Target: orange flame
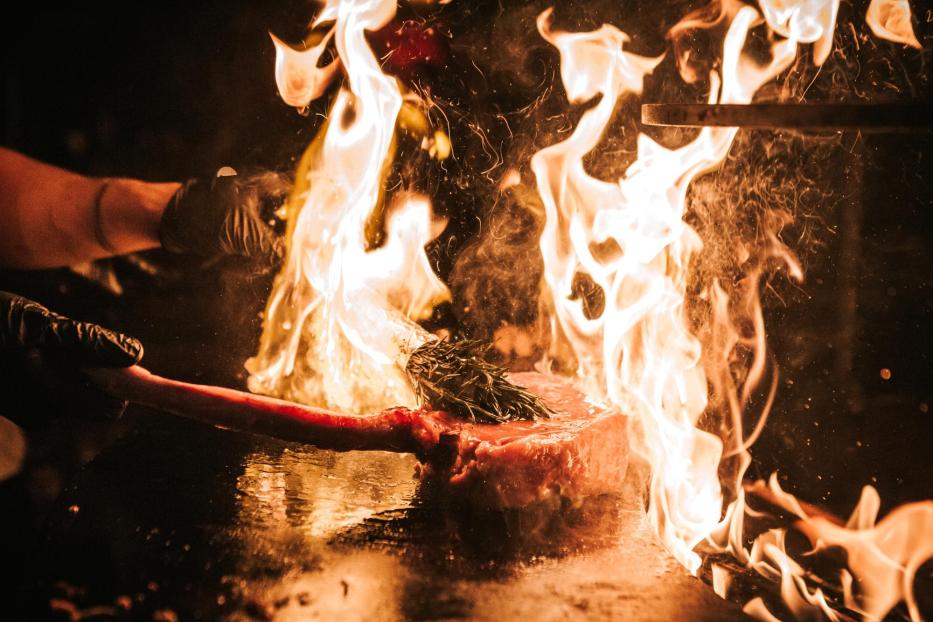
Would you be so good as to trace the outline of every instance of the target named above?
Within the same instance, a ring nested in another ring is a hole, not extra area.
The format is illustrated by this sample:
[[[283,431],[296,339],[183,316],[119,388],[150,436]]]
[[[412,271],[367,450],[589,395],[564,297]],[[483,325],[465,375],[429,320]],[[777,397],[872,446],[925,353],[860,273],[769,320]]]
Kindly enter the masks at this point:
[[[766,484],[778,506],[801,519],[795,527],[807,536],[816,551],[831,547],[845,549],[847,569],[841,572],[846,607],[862,614],[869,620],[881,619],[901,601],[905,602],[912,620],[922,620],[913,588],[913,580],[920,566],[933,556],[933,501],[915,502],[898,507],[876,524],[880,501],[877,491],[871,485],[863,488],[861,498],[845,526],[838,525],[821,516],[809,516],[793,496],[781,490],[775,474]],[[800,605],[801,597],[811,605],[816,605],[828,615],[834,615],[824,609],[825,601],[820,594],[808,592],[804,579],[804,571],[787,557],[783,544],[783,530],[775,530],[780,532],[778,540],[774,542],[774,531],[762,535],[754,542],[750,556],[756,570],[760,569],[762,551],[780,564],[781,592],[786,603]],[[764,482],[758,482],[756,486],[765,486]]]
[[[745,547],[744,518],[756,513],[746,506],[742,480],[751,460],[749,449],[762,429],[778,384],[775,374],[759,422],[747,433],[743,421],[754,389],[769,373],[758,285],[768,263],[779,262],[793,279],[803,279],[800,264],[774,233],[783,222],[777,213],[760,246],[745,248],[745,275],[731,295],[715,280],[705,293],[711,315],[702,335],[693,334],[685,312],[691,261],[703,249],[700,237],[684,220],[688,187],[698,176],[716,168],[730,151],[736,128],[704,128],[689,144],[671,150],[639,134],[637,159],[618,180],[604,181],[587,174],[582,160],[599,145],[620,97],[641,93],[644,79],[662,60],[625,52],[629,37],[611,24],[583,34],[555,31],[547,10],[538,19],[538,32],[561,52],[561,80],[570,103],[601,99],[583,114],[571,137],[537,152],[530,162],[547,217],[540,241],[544,264],[544,302],[550,313],[551,342],[545,363],[572,364],[580,388],[632,413],[636,423],[632,448],[650,464],[649,516],[652,526],[677,559],[695,574],[701,561],[695,549],[703,540],[780,584],[780,593],[795,617],[837,617],[821,591],[809,588],[805,571],[785,550],[783,530],[770,530]],[[395,16],[396,0],[328,0],[311,26],[333,25],[316,46],[297,52],[276,39],[276,82],[286,103],[301,108],[322,94],[343,66],[348,83],[337,93],[325,125],[306,155],[307,187],[289,216],[289,256],[271,294],[259,353],[248,362],[251,389],[309,403],[362,411],[415,402],[401,359],[430,336],[415,323],[450,293],[432,270],[423,248],[445,224],[433,220],[428,198],[412,193],[398,193],[383,214],[384,182],[403,96],[396,81],[383,74],[364,36],[386,25]],[[842,574],[846,606],[876,620],[903,599],[914,620],[920,615],[910,582],[920,565],[933,554],[933,502],[905,505],[875,524],[879,503],[876,491],[867,487],[846,528],[807,514],[794,497],[780,489],[773,475],[769,487],[778,505],[799,518],[797,526],[817,548],[839,546],[848,552],[848,569]],[[831,50],[839,0],[760,0],[761,11],[735,0],[725,0],[716,17],[690,17],[674,29],[703,28],[727,22],[720,73],[711,73],[709,103],[744,104],[795,60],[798,44],[813,44],[813,61],[823,63]],[[915,46],[907,0],[873,0],[865,19],[878,36]],[[764,66],[743,51],[751,29],[764,25],[770,29],[770,58]],[[605,307],[595,314],[573,295],[575,281],[587,278],[604,293]],[[698,427],[698,420],[712,407],[720,408],[729,425],[723,438]],[[722,567],[712,568],[715,591],[724,597],[730,581]],[[759,619],[775,619],[759,597],[744,608]],[[374,222],[384,222],[384,241],[376,249],[369,233]],[[320,57],[332,39],[339,59],[319,68]],[[735,462],[734,478],[719,480],[724,459]],[[732,371],[741,362],[745,368],[741,382]]]
[[[869,26],[876,36],[919,49],[923,48],[914,33],[911,21],[911,12],[908,0],[872,0],[866,14],[866,21]]]
[[[775,32],[794,42],[814,44],[813,59],[817,65],[823,64],[832,49],[832,39],[840,0],[760,0],[760,7],[769,27]]]
[[[270,298],[259,353],[248,362],[250,390],[300,401],[361,412],[396,405],[418,405],[404,373],[404,353],[422,344],[429,336],[414,321],[424,317],[450,293],[432,270],[423,249],[444,227],[432,221],[430,202],[424,197],[412,194],[396,196],[385,219],[386,236],[381,247],[371,250],[366,229],[383,199],[384,172],[389,162],[396,121],[404,99],[396,80],[384,74],[366,40],[364,32],[379,29],[394,17],[397,2],[390,0],[351,2],[330,0],[313,23],[315,27],[333,20],[333,35],[340,62],[346,70],[348,83],[336,96],[327,123],[310,151],[306,194],[299,198],[300,208],[288,218],[291,233],[288,257]],[[277,78],[283,98],[292,105],[305,106],[336,66],[336,62],[321,70],[315,66],[330,33],[317,46],[293,59],[277,44]]]
[[[531,162],[547,217],[540,242],[544,262],[545,302],[550,314],[552,341],[546,362],[571,363],[580,386],[610,400],[637,419],[633,449],[650,463],[649,514],[651,524],[677,559],[695,573],[701,561],[694,549],[703,539],[780,584],[780,594],[795,617],[839,619],[820,589],[809,589],[803,569],[784,551],[784,530],[763,533],[748,550],[744,544],[744,516],[756,514],[746,506],[741,481],[751,460],[748,450],[761,431],[777,387],[776,373],[758,424],[747,435],[742,422],[753,391],[768,373],[764,321],[757,287],[768,263],[778,261],[796,281],[804,277],[798,262],[775,234],[785,220],[775,213],[759,248],[745,249],[746,271],[732,301],[717,281],[709,289],[708,353],[701,353],[701,340],[691,332],[684,308],[691,256],[703,250],[701,240],[683,219],[689,183],[725,159],[737,130],[705,127],[694,141],[672,151],[639,134],[637,159],[619,180],[607,182],[589,176],[582,159],[598,145],[620,96],[641,91],[643,78],[659,62],[623,51],[628,36],[611,26],[584,33],[555,32],[549,27],[549,10],[538,19],[540,34],[561,52],[561,77],[569,102],[580,103],[602,95],[598,103],[584,113],[570,138],[537,152]],[[875,619],[903,599],[914,617],[919,616],[909,584],[918,567],[933,554],[933,533],[929,525],[933,502],[902,507],[876,527],[869,502],[864,500],[847,530],[819,518],[808,518],[794,497],[780,491],[774,477],[771,484],[782,505],[803,519],[803,530],[817,546],[843,546],[850,554],[850,582],[859,582],[858,596],[847,590],[846,605]],[[779,1],[762,3],[763,16],[750,6],[730,3],[713,16],[697,15],[679,28],[707,27],[730,19],[723,46],[721,76],[711,75],[710,103],[749,103],[758,89],[789,66],[796,57],[798,43],[814,43],[814,62],[823,63],[830,51],[838,1]],[[763,67],[743,52],[748,31],[763,21],[782,38],[772,38],[771,60]],[[707,408],[710,389],[731,423],[727,447],[720,437],[697,428],[697,421]],[[605,305],[596,318],[572,290],[580,277],[589,279],[604,293]],[[736,457],[735,481],[727,481],[735,495],[721,518],[724,496],[718,472],[722,459]],[[746,611],[762,619],[775,619],[760,598],[748,603]],[[713,568],[714,588],[723,595],[729,586],[722,569]],[[740,352],[749,353],[742,383],[732,373]]]
[[[531,161],[547,217],[540,243],[544,261],[548,300],[552,309],[552,357],[561,358],[566,347],[577,362],[577,377],[584,390],[604,396],[636,416],[639,431],[633,448],[651,464],[650,521],[674,555],[694,573],[701,560],[693,550],[719,523],[723,496],[717,472],[724,449],[720,437],[695,427],[707,406],[707,380],[701,362],[701,344],[690,331],[684,310],[690,258],[703,247],[695,231],[683,221],[687,190],[693,178],[717,166],[727,153],[737,130],[729,128],[705,128],[692,143],[670,151],[644,135],[638,136],[638,158],[620,180],[607,183],[586,174],[582,158],[597,146],[620,95],[641,92],[643,77],[659,62],[622,51],[627,36],[610,25],[589,33],[551,32],[546,11],[539,19],[539,32],[561,52],[561,74],[569,101],[579,103],[602,93],[599,103],[584,114],[571,137],[536,154]],[[714,75],[710,102],[747,103],[758,87],[792,62],[796,45],[788,40],[774,45],[771,63],[763,67],[740,55],[747,31],[761,19],[755,10],[746,6],[737,12],[724,43],[722,86]],[[606,305],[599,317],[588,318],[582,302],[572,296],[573,281],[583,273],[605,292]]]
[[[333,35],[332,28],[317,45],[301,51],[292,48],[270,33],[276,52],[275,76],[278,89],[284,101],[291,106],[302,108],[322,95],[335,76],[340,63],[336,60],[323,67],[318,67],[319,61]]]

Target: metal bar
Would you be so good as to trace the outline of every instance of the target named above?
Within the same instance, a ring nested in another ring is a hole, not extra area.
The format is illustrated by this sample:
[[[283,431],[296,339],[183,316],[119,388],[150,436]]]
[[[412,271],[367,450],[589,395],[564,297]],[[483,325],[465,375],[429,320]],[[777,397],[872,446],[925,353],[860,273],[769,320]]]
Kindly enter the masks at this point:
[[[933,104],[713,104],[643,104],[642,109],[642,123],[648,125],[698,127],[736,127],[758,129],[792,128],[808,130],[840,130],[853,129],[877,131],[933,130]]]

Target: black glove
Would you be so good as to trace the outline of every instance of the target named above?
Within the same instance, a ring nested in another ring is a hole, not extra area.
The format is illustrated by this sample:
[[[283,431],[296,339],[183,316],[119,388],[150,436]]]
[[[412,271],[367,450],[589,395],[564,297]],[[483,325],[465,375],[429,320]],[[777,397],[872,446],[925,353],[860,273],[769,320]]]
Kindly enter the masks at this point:
[[[24,427],[58,416],[79,416],[114,419],[121,415],[126,406],[125,402],[115,399],[93,385],[81,372],[82,366],[128,367],[138,362],[143,356],[143,346],[135,339],[91,323],[75,321],[55,313],[35,302],[12,293],[0,292],[0,413]]]
[[[279,174],[271,173],[247,177],[234,174],[204,179],[194,179],[187,182],[172,197],[163,215],[160,226],[160,238],[163,247],[171,252],[190,253],[204,256],[237,255],[248,257],[273,265],[284,256],[284,243],[262,216],[263,206],[282,202],[290,186]],[[232,168],[219,171],[233,173]]]

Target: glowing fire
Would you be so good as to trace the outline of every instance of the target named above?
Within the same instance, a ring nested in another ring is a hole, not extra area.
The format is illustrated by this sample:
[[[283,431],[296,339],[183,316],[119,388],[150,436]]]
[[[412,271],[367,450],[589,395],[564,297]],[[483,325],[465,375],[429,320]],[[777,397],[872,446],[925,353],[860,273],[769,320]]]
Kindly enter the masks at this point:
[[[832,39],[840,0],[772,0],[761,2],[760,6],[765,19],[772,30],[791,41],[802,43],[814,43],[813,58],[816,64],[823,64],[832,49]]]
[[[560,357],[566,345],[578,363],[577,374],[587,391],[600,393],[637,418],[639,431],[634,449],[652,465],[650,520],[674,555],[693,572],[701,562],[694,549],[719,523],[722,503],[718,469],[723,451],[722,439],[695,426],[707,406],[707,380],[702,366],[700,341],[690,332],[684,307],[690,258],[703,247],[698,235],[683,221],[688,185],[698,175],[717,165],[727,154],[736,129],[705,128],[692,143],[676,150],[667,150],[643,134],[638,138],[638,159],[615,184],[594,179],[585,172],[582,158],[597,146],[621,94],[641,92],[642,78],[660,59],[644,59],[621,50],[628,37],[610,25],[590,33],[551,33],[546,12],[539,21],[539,31],[561,51],[561,73],[569,99],[579,103],[602,93],[600,103],[584,114],[572,137],[536,154],[531,162],[548,217],[541,240],[548,292],[554,311],[552,322],[552,355]],[[786,41],[774,46],[772,63],[759,68],[740,55],[748,29],[760,19],[756,10],[746,6],[736,13],[724,45],[722,86],[714,77],[710,103],[748,103],[759,86],[787,66],[794,56],[794,44]],[[605,308],[598,318],[587,317],[583,302],[572,295],[573,282],[583,273],[605,292]]]
[[[846,551],[848,569],[843,569],[841,575],[845,606],[871,620],[880,619],[902,600],[906,604],[912,620],[921,618],[912,583],[918,568],[933,556],[933,501],[912,503],[896,508],[876,524],[880,501],[877,491],[870,486],[864,486],[860,500],[846,524],[841,526],[823,516],[809,514],[794,497],[780,489],[776,476],[772,475],[768,483],[756,482],[755,488],[767,488],[780,507],[800,519],[796,528],[808,537],[815,551],[838,546]],[[810,593],[804,580],[806,573],[786,554],[783,544],[785,529],[770,531],[757,538],[748,554],[750,565],[760,574],[781,579],[781,596],[798,617],[816,607],[832,619],[838,619],[829,607],[819,589]],[[758,610],[764,607],[763,603],[755,606]]]
[[[748,551],[743,544],[743,517],[747,511],[741,482],[751,458],[747,450],[761,431],[777,386],[776,373],[759,424],[746,436],[742,418],[752,392],[767,372],[764,324],[757,286],[767,262],[777,260],[795,280],[804,276],[794,257],[771,230],[761,246],[747,249],[746,274],[733,301],[715,280],[705,294],[710,306],[706,353],[691,329],[684,309],[691,257],[702,250],[702,242],[684,219],[689,183],[724,160],[737,130],[704,127],[695,140],[678,149],[666,149],[644,135],[638,135],[638,157],[620,179],[610,182],[593,178],[584,169],[583,158],[598,145],[620,96],[641,93],[643,77],[659,62],[623,51],[629,37],[611,25],[586,33],[553,32],[546,11],[537,22],[541,35],[561,52],[561,78],[571,104],[603,97],[582,116],[571,137],[539,152],[531,160],[547,219],[540,241],[552,333],[549,360],[572,366],[583,389],[607,398],[637,419],[633,449],[651,465],[648,512],[651,523],[669,549],[693,573],[702,561],[694,549],[704,540],[780,583],[780,595],[796,617],[815,611],[838,620],[820,589],[808,589],[804,571],[784,550],[784,529],[763,533]],[[817,547],[841,546],[849,553],[847,581],[859,583],[858,595],[846,590],[846,606],[877,619],[904,599],[914,618],[919,616],[910,586],[915,572],[933,553],[933,503],[908,505],[892,513],[876,528],[874,518],[855,520],[846,529],[806,515],[793,497],[781,491],[778,495],[801,520],[800,528]],[[758,89],[793,63],[800,43],[812,43],[814,62],[823,63],[830,54],[838,1],[779,0],[762,4],[762,13],[738,2],[725,2],[715,23],[730,20],[722,51],[721,76],[711,75],[710,103],[749,103]],[[770,61],[762,67],[743,52],[748,32],[763,21],[775,34]],[[696,426],[708,408],[710,390],[731,425],[725,453],[723,439]],[[606,302],[597,316],[573,290],[582,277],[599,287]],[[725,482],[736,492],[722,519],[724,496],[719,471],[724,457],[738,460],[735,481]],[[761,619],[774,619],[760,598],[745,609]],[[721,568],[712,569],[716,593],[726,594],[728,581]],[[749,364],[742,382],[737,381],[732,368],[743,351]],[[712,27],[693,15],[674,28]],[[903,18],[889,17],[891,28],[904,41]],[[740,323],[752,327],[743,334]]]
[[[866,21],[870,28],[878,37],[905,44],[918,49],[922,47],[914,34],[911,22],[911,12],[908,0],[872,0],[866,13]]]
[[[644,78],[662,61],[626,52],[627,35],[609,24],[589,33],[553,31],[548,10],[538,20],[539,33],[560,51],[562,83],[571,104],[601,99],[583,114],[571,137],[537,152],[530,161],[547,219],[539,242],[545,267],[543,295],[551,330],[550,348],[543,363],[573,370],[582,390],[613,402],[635,419],[633,449],[651,465],[648,514],[652,526],[677,559],[693,573],[700,568],[700,543],[729,553],[756,572],[780,582],[781,597],[797,617],[816,612],[838,619],[821,591],[808,586],[804,569],[785,552],[785,530],[768,530],[746,548],[744,538],[745,496],[742,479],[751,459],[748,450],[762,430],[777,384],[775,373],[758,424],[748,432],[743,423],[753,390],[768,375],[764,323],[757,285],[768,265],[781,264],[792,278],[803,279],[800,265],[776,235],[780,217],[755,245],[744,246],[744,276],[731,295],[715,280],[704,293],[710,317],[697,335],[685,313],[692,258],[704,251],[700,237],[684,220],[690,182],[723,162],[738,131],[734,128],[704,128],[687,145],[671,150],[640,134],[637,159],[618,180],[599,180],[587,173],[582,160],[599,145],[620,98],[641,93]],[[431,269],[424,248],[445,225],[433,219],[428,198],[406,191],[386,199],[385,181],[394,151],[394,135],[405,96],[396,80],[384,74],[364,35],[385,26],[396,14],[396,0],[328,0],[311,26],[322,35],[307,50],[295,50],[276,39],[276,83],[285,102],[300,109],[322,95],[343,67],[347,79],[336,95],[325,124],[303,158],[288,212],[289,253],[270,299],[259,353],[248,364],[251,390],[358,412],[417,402],[403,371],[406,354],[431,337],[415,323],[450,294]],[[920,618],[910,584],[919,566],[933,554],[933,501],[896,509],[877,525],[878,495],[869,487],[846,527],[809,514],[772,479],[768,489],[817,549],[837,545],[848,552],[848,568],[843,575],[846,606],[874,620],[904,600],[913,618]],[[723,0],[716,22],[705,22],[700,12],[674,27],[682,30],[728,24],[718,73],[710,74],[709,103],[749,104],[759,88],[793,64],[800,44],[813,44],[813,62],[824,63],[831,51],[839,0],[762,0],[760,10],[736,0]],[[873,0],[865,19],[877,36],[918,47],[906,0]],[[744,50],[753,28],[768,28],[771,56],[763,65]],[[573,293],[581,278],[600,288],[606,302],[597,314]],[[699,419],[715,408],[727,430],[721,436],[697,427]],[[726,597],[730,579],[722,567],[711,568],[716,594]],[[762,619],[774,619],[758,597],[747,604],[746,611]],[[338,58],[319,66],[332,41]],[[728,479],[719,475],[726,460],[736,465]],[[683,76],[696,78],[682,65]]]
[[[292,49],[275,36],[270,34],[276,49],[276,62],[275,73],[278,90],[284,101],[289,105],[302,108],[323,94],[335,76],[340,63],[334,60],[323,68],[317,66],[333,35],[333,29],[330,29],[317,45],[301,51]]]
[[[301,108],[322,91],[337,63],[318,68],[317,63],[332,33],[339,59],[347,74],[347,84],[336,94],[327,122],[305,156],[289,216],[289,253],[270,299],[259,353],[248,362],[251,390],[309,403],[362,412],[398,405],[416,406],[416,399],[404,374],[404,353],[422,344],[429,337],[414,321],[425,318],[450,293],[431,269],[423,247],[439,233],[444,224],[432,222],[429,199],[416,194],[398,194],[385,210],[384,181],[391,160],[396,121],[404,99],[396,80],[384,74],[365,37],[365,32],[379,29],[393,18],[397,4],[391,1],[347,2],[333,0],[327,3],[311,26],[317,28],[333,21],[331,30],[316,47],[300,53],[277,43],[276,77],[284,100]],[[375,248],[372,231],[385,219],[385,239]]]

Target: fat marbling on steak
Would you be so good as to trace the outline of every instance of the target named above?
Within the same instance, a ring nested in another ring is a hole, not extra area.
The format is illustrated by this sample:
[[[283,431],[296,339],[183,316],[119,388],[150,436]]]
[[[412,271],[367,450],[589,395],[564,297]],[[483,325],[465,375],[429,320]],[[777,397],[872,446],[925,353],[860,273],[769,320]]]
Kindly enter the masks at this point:
[[[550,418],[531,421],[518,420],[500,424],[470,423],[447,413],[426,409],[395,408],[368,415],[340,413],[222,387],[191,384],[157,376],[138,366],[123,369],[86,369],[89,376],[115,396],[216,426],[310,444],[333,450],[376,450],[415,453],[422,462],[421,477],[442,483],[454,494],[486,508],[519,508],[559,496],[576,502],[584,497],[621,490],[628,462],[627,417],[614,408],[597,403],[560,378],[534,373],[512,374],[509,379],[540,396],[553,412]]]

